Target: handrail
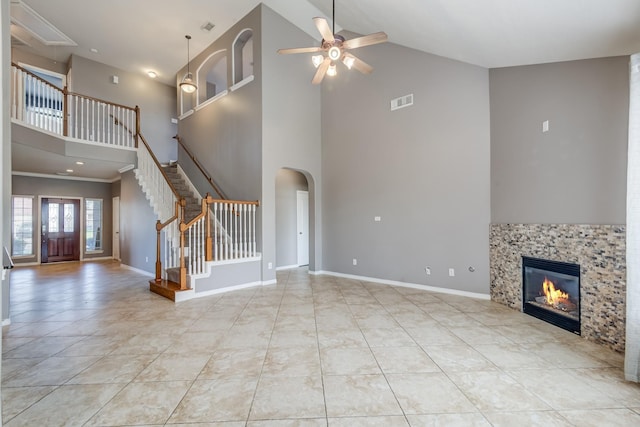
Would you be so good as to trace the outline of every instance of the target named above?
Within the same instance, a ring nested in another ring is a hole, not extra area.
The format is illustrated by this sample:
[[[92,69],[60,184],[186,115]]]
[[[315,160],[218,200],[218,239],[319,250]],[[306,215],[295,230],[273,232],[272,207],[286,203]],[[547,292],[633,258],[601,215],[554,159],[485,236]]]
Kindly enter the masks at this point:
[[[47,81],[30,71],[12,61],[11,65],[19,69],[25,73],[36,79],[42,83],[62,92],[64,92],[64,89],[58,87]]]
[[[215,183],[210,175],[205,170],[197,159],[183,142],[179,135],[175,135],[174,137],[190,158],[214,190],[223,200],[227,200],[226,196],[219,188]]]
[[[177,200],[183,200],[179,194],[171,182],[165,171],[158,160],[148,144],[146,140],[142,134],[139,134],[139,138],[143,143],[150,155],[152,159],[160,171],[162,175],[166,181]]]

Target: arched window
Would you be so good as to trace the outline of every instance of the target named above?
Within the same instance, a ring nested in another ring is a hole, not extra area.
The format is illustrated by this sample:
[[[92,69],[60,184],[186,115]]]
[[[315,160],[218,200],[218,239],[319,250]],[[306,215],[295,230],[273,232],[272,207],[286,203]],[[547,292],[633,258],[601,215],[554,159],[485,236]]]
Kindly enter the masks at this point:
[[[214,53],[207,58],[197,70],[198,100],[198,105],[206,101],[227,90],[227,54],[226,50],[221,50]]]
[[[253,33],[251,29],[245,29],[239,33],[233,45],[233,82],[235,85],[248,77],[253,75]]]

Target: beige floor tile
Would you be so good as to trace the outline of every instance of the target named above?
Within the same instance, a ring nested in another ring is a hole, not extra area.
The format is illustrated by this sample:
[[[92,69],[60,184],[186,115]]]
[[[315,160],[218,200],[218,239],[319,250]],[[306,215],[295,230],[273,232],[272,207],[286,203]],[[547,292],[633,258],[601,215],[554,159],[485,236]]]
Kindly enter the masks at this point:
[[[166,422],[187,391],[191,383],[184,381],[171,382],[131,383],[123,389],[93,417],[88,421],[87,426],[101,426],[106,425],[111,426],[145,424],[162,424]]]
[[[249,378],[257,380],[263,368],[266,354],[266,349],[259,349],[247,348],[245,349],[221,349],[215,352],[204,367],[199,375],[199,379],[208,379],[225,380],[245,378]]]
[[[26,358],[22,359],[2,359],[2,383],[4,386],[8,379],[21,373],[38,364],[46,358]]]
[[[444,373],[423,373],[421,374],[393,374],[387,375],[387,379],[401,407],[405,414],[453,413],[477,411],[474,406]]]
[[[79,373],[93,364],[101,358],[98,356],[92,356],[88,357],[52,357],[45,359],[25,372],[14,376],[2,384],[5,387],[35,386],[58,385],[62,385]]]
[[[472,347],[468,345],[436,345],[434,346],[425,346],[424,349],[431,359],[445,372],[458,372],[481,371],[493,370],[498,368],[493,363],[479,353]]]
[[[198,353],[202,354],[207,353],[212,353],[218,349],[226,336],[225,330],[194,331],[190,328],[189,331],[182,334],[172,339],[171,344],[166,348],[165,353],[180,354],[189,354]]]
[[[277,329],[279,330],[274,330],[269,344],[270,348],[280,348],[303,347],[310,347],[317,348],[318,344],[318,339],[315,330],[292,330],[284,329],[286,330]]]
[[[609,367],[610,365],[603,361],[582,352],[576,350],[575,346],[570,342],[543,342],[545,343],[525,344],[525,351],[535,354],[555,367],[572,368],[596,368]],[[579,342],[579,337],[573,335],[569,335],[570,339]]]
[[[140,334],[133,336],[116,348],[110,355],[133,355],[156,354],[162,353],[164,351],[172,344],[173,336],[165,334]],[[131,324],[130,328],[134,326]]]
[[[55,355],[82,339],[84,337],[41,337],[27,343],[3,354],[3,359],[20,358],[28,358],[47,357]]]
[[[343,348],[368,347],[367,341],[365,340],[364,336],[359,328],[355,327],[354,328],[327,330],[319,330],[317,335],[320,348]]]
[[[454,334],[446,327],[440,325],[427,328],[404,328],[414,341],[421,346],[448,345],[460,345],[465,344],[461,339]]]
[[[89,384],[112,383],[128,383],[132,380],[152,362],[158,356],[154,355],[120,356],[105,356],[89,367],[68,381],[69,384]]]
[[[458,414],[440,414],[418,415],[406,415],[411,427],[490,427],[491,425],[483,415],[479,413],[462,413]]]
[[[382,416],[380,417],[355,417],[333,418],[328,418],[328,426],[331,427],[409,427],[409,424],[404,416]]]
[[[640,425],[640,414],[634,412],[628,409],[610,409],[606,410],[584,410],[560,411],[561,415],[574,425],[582,427],[600,427],[604,426],[611,427],[627,427]]]
[[[457,373],[448,373],[449,377],[479,410],[483,412],[488,411],[507,411],[516,408],[523,411],[542,411],[552,409],[549,405],[540,399],[530,391],[508,375],[499,371],[483,371],[481,372]]]
[[[369,348],[330,348],[321,350],[320,355],[323,375],[352,375],[375,374],[382,374],[381,370],[377,362]]]
[[[627,381],[624,378],[623,372],[618,368],[595,368],[593,369],[582,369],[576,370],[578,376],[584,381],[594,388],[608,396],[623,405],[629,407],[640,407],[640,384]]]
[[[380,375],[361,375],[357,376],[324,376],[324,382],[327,417],[373,416],[392,415],[402,415],[402,411],[384,376]]]
[[[165,353],[160,355],[154,360],[141,372],[135,378],[134,382],[167,381],[191,381],[195,380],[211,357],[209,354],[201,354],[195,353],[186,355]]]
[[[2,390],[2,419],[5,424],[17,415],[50,393],[58,387],[54,386],[45,386],[43,387],[20,387],[12,388],[4,387]]]
[[[234,421],[246,421],[251,407],[251,403],[256,389],[256,380],[199,380],[195,381],[170,418],[169,423],[192,423]]]
[[[310,419],[302,419],[280,420],[251,421],[246,423],[246,427],[326,427],[327,423],[326,419],[322,418],[314,418]]]
[[[499,333],[485,326],[473,326],[469,327],[451,327],[449,330],[469,345],[490,344],[513,344],[513,341]]]
[[[500,368],[505,369],[529,369],[544,368],[550,365],[549,363],[536,354],[527,350],[522,344],[482,344],[473,346],[477,351]]]
[[[286,376],[290,377],[295,376],[320,376],[321,372],[321,368],[318,349],[311,347],[301,347],[297,348],[272,348],[268,350],[266,356],[262,373],[263,376],[276,376],[281,377]]]
[[[554,409],[558,410],[612,408],[620,408],[624,406],[622,402],[598,389],[589,385],[587,381],[582,379],[579,371],[566,369],[549,368],[540,370],[512,371],[507,372],[529,390],[538,396]]]
[[[81,426],[121,390],[122,385],[118,384],[74,385],[63,386],[58,388],[31,406],[19,415],[4,425],[8,427],[17,426]]]
[[[438,366],[427,354],[421,347],[379,347],[372,349],[375,358],[385,374],[398,373],[416,373],[439,372],[442,371]]]
[[[273,420],[293,418],[317,418],[326,416],[322,382],[320,376],[289,377],[285,378],[279,377],[262,377],[257,388],[250,415],[250,420]]]
[[[514,426],[529,427],[545,426],[546,427],[570,427],[575,425],[555,411],[546,411],[530,412],[525,411],[521,412],[489,412],[484,414],[494,427],[510,427]]]
[[[394,328],[389,328],[371,329],[361,328],[362,332],[368,344],[371,348],[378,347],[408,347],[418,345],[404,329],[398,326]]]

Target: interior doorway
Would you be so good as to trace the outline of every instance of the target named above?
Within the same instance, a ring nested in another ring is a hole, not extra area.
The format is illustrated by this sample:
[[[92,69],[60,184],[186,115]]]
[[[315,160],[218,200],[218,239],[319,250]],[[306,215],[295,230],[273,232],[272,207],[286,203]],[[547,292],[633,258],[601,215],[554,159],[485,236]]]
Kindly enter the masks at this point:
[[[309,265],[309,195],[308,191],[297,190],[296,192],[297,210],[296,220],[297,228],[297,262],[298,266]]]
[[[286,168],[278,170],[276,177],[276,269],[284,269],[310,265],[310,256],[313,237],[311,230],[311,219],[310,208],[313,204],[313,191],[311,191],[306,173]]]
[[[80,259],[80,238],[81,234],[80,221],[80,201],[76,199],[50,198],[41,198],[41,263],[47,263],[65,261],[76,261]]]
[[[121,197],[117,196],[112,198],[112,222],[113,230],[112,249],[112,253],[113,259],[120,261],[120,198]]]

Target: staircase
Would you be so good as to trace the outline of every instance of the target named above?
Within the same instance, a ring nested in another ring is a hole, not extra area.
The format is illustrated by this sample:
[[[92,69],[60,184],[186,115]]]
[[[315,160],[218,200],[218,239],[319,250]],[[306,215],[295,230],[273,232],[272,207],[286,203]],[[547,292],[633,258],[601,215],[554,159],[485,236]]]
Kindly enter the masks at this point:
[[[157,234],[156,250],[155,279],[151,283],[151,290],[175,301],[203,296],[231,287],[246,286],[261,282],[261,255],[258,250],[257,213],[259,201],[229,200],[177,135],[176,139],[187,155],[184,159],[192,170],[194,166],[210,185],[212,191],[202,198],[187,179],[179,175],[181,170],[176,164],[162,167],[140,130],[140,108],[125,106],[58,88],[17,64],[12,63],[11,76],[11,119],[20,123],[78,143],[85,142],[118,152],[118,156],[132,151],[136,153],[137,163],[134,174],[155,215],[154,221]]]
[[[202,210],[200,197],[195,195],[192,189],[180,173],[177,163],[162,167],[169,181],[177,192],[180,198],[184,199],[186,203],[184,210],[184,216],[185,222],[189,222],[199,214]]]

